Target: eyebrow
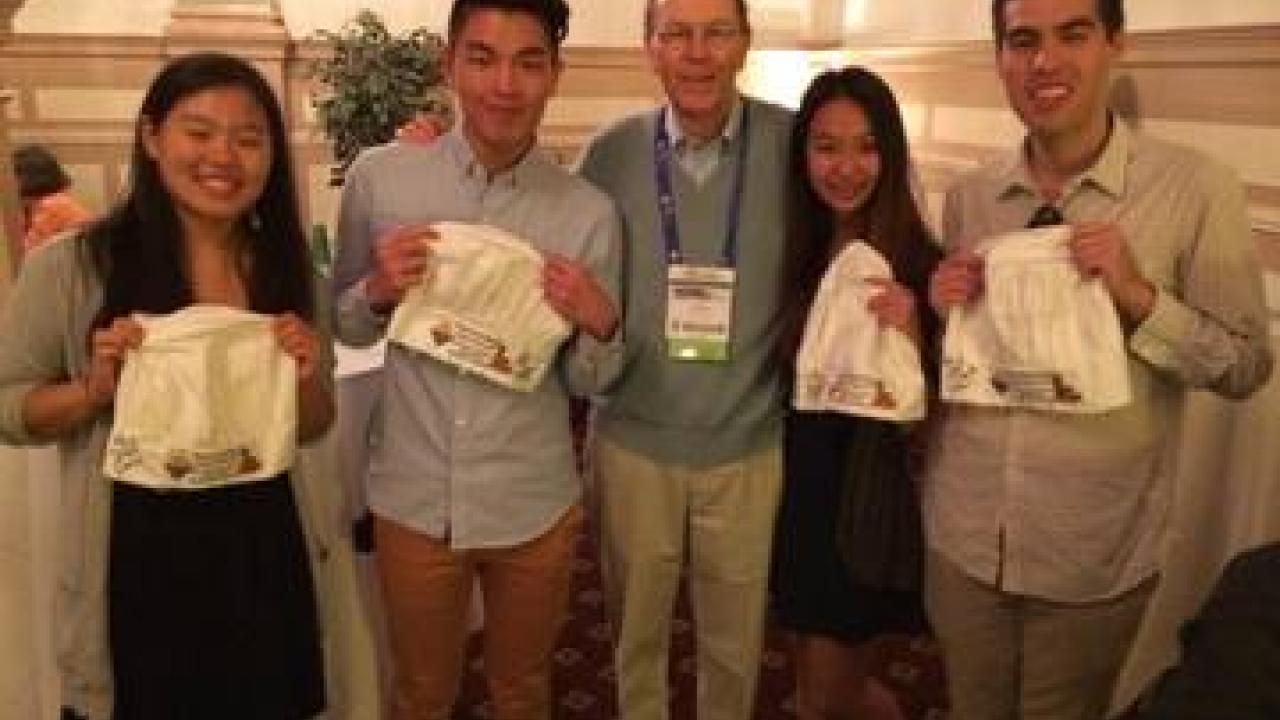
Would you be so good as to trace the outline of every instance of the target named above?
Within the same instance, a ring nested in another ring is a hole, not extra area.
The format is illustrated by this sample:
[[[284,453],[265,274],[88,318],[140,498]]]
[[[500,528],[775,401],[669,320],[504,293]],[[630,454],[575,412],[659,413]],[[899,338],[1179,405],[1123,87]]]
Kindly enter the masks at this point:
[[[1101,26],[1097,19],[1087,16],[1079,16],[1067,20],[1052,27],[1052,32],[1059,34],[1072,31],[1094,29]],[[1042,32],[1042,28],[1031,25],[1017,25],[1007,27],[1005,37],[1012,37],[1039,36]]]
[[[232,125],[224,123],[208,115],[186,111],[175,112],[174,120],[178,122],[221,128],[225,127],[234,132],[250,131],[260,133],[266,133],[266,124],[257,121],[253,121]]]
[[[531,45],[517,50],[512,56],[516,58],[545,57],[554,55],[549,48],[538,45]],[[478,40],[472,40],[464,43],[462,49],[464,53],[471,54],[484,53],[492,55],[499,55],[498,51],[490,45]]]

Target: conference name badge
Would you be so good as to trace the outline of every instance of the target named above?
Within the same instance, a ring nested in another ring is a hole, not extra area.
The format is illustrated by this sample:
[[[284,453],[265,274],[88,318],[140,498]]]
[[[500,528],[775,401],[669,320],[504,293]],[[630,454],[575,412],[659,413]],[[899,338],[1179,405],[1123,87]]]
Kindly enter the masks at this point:
[[[666,340],[668,355],[673,361],[723,363],[729,359],[729,348],[736,277],[736,271],[732,268],[678,264],[669,266],[667,289]]]

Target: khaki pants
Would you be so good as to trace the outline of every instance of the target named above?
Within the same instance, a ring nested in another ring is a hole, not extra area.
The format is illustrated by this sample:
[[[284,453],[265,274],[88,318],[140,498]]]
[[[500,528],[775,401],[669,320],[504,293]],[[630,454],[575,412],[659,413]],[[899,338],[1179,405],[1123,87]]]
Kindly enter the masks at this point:
[[[616,641],[615,655],[621,720],[666,720],[669,711],[667,683],[672,611],[685,561],[696,630],[699,720],[745,720],[752,716],[766,611],[768,570],[774,520],[781,486],[781,452],[776,445],[720,466],[699,469],[662,465],[601,439],[596,445],[595,466],[600,505],[604,585]]]
[[[396,720],[449,720],[457,696],[465,660],[472,579],[479,576],[485,610],[484,661],[495,720],[549,720],[551,713],[550,660],[567,608],[572,583],[572,562],[584,512],[575,504],[548,532],[522,545],[509,548],[458,551],[450,549],[447,541],[437,540],[378,517],[375,524],[375,552],[396,666]]]
[[[1115,683],[1156,583],[1154,578],[1134,590],[1111,600],[1079,604],[1066,604],[1006,593],[975,580],[936,552],[929,555],[926,572],[926,600],[930,619],[941,643],[947,671],[952,720],[1100,720],[1105,717]]]

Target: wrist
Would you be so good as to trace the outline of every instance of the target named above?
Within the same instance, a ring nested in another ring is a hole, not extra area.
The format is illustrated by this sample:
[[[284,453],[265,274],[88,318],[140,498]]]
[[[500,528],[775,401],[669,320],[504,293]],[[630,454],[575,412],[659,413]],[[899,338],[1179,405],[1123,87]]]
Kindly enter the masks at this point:
[[[616,314],[611,313],[606,317],[601,319],[591,327],[586,328],[588,333],[592,335],[592,337],[601,342],[609,342],[613,337],[617,330],[618,322],[618,318]]]
[[[1125,285],[1115,296],[1115,301],[1118,308],[1130,325],[1135,327],[1143,322],[1153,311],[1157,296],[1156,288],[1147,280],[1140,278]]]
[[[385,315],[391,312],[398,301],[393,289],[389,283],[383,280],[377,275],[372,275],[365,281],[363,289],[364,298],[370,309],[376,314]]]
[[[111,400],[110,395],[95,388],[94,384],[88,375],[83,375],[73,380],[73,386],[76,393],[76,401],[75,406],[80,411],[76,414],[80,420],[87,421],[97,414],[109,404]]]

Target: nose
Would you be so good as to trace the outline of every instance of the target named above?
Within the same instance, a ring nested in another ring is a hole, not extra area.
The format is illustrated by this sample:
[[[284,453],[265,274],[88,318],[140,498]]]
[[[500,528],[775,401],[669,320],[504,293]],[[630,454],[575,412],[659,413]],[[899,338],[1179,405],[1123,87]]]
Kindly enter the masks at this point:
[[[1056,68],[1060,59],[1058,46],[1050,40],[1039,45],[1033,55],[1031,60],[1033,68],[1039,70],[1050,70]]]
[[[843,152],[837,158],[835,165],[835,169],[840,177],[848,179],[858,178],[862,173],[863,167],[862,158],[860,152]]]
[[[515,91],[516,87],[516,74],[514,66],[510,63],[499,63],[496,72],[494,80],[495,88],[499,93],[505,94],[509,94]]]
[[[205,146],[205,156],[208,161],[224,164],[232,163],[237,155],[234,141],[230,133],[218,133]]]
[[[695,29],[690,32],[688,40],[684,48],[684,55],[690,59],[705,59],[710,53],[710,41],[705,30]]]

